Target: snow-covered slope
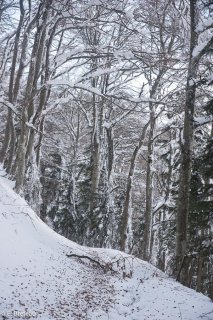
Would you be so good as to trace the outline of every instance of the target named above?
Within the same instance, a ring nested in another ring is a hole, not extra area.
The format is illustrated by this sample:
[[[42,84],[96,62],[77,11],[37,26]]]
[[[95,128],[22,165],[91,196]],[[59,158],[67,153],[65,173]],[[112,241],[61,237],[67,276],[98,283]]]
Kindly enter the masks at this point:
[[[94,319],[119,320],[124,319],[133,320],[160,320],[171,319],[196,320],[200,319],[207,320],[213,319],[213,305],[208,298],[182,286],[149,264],[138,259],[123,254],[117,251],[82,247],[58,235],[43,223],[29,207],[25,201],[12,191],[7,179],[0,177],[0,319],[40,319],[44,320],[51,319]],[[82,256],[87,256],[100,263],[93,262],[87,258],[67,257],[70,253]],[[112,265],[113,271],[100,267],[114,261]]]

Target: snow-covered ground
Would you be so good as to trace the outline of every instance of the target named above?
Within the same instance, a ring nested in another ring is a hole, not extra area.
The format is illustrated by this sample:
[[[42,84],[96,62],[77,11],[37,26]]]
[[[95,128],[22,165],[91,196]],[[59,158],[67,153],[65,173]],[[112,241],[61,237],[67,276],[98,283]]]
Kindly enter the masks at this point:
[[[39,319],[43,320],[56,319],[86,319],[119,320],[123,319],[134,320],[162,320],[169,319],[174,320],[178,319],[187,320],[213,320],[213,304],[208,298],[189,289],[184,287],[149,264],[133,257],[122,254],[119,251],[82,247],[58,235],[42,222],[29,207],[26,202],[11,189],[12,184],[7,179],[2,177],[4,173],[1,169],[0,186],[0,319]],[[100,263],[93,262],[87,258],[67,257],[70,253],[82,256],[87,256]],[[110,271],[110,262],[114,262]]]

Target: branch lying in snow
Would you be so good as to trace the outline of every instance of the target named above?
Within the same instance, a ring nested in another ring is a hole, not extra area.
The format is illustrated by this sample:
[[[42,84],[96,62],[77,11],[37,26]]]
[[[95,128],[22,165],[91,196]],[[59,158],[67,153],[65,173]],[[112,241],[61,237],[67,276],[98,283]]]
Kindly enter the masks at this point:
[[[91,256],[74,254],[70,253],[72,254],[66,254],[66,256],[70,258],[73,257],[79,258],[82,259],[87,259],[92,262],[98,265],[104,272],[105,273],[109,271],[116,273],[120,272],[118,271],[120,270],[115,270],[113,269],[113,265],[117,265],[117,268],[122,261],[123,263],[123,264],[120,269],[121,269],[123,278],[131,278],[133,274],[133,266],[132,264],[130,270],[126,270],[126,266],[125,262],[129,260],[129,258],[134,259],[133,257],[124,257],[122,256],[115,260],[112,260],[108,262],[104,262],[102,259],[102,262],[101,262],[90,257]]]
[[[110,271],[114,271],[115,272],[112,268],[112,264],[110,263],[102,264],[98,261],[88,256],[84,255],[70,254],[66,254],[66,256],[70,258],[72,257],[76,257],[82,259],[87,259],[96,264],[102,269],[104,270],[104,272]]]

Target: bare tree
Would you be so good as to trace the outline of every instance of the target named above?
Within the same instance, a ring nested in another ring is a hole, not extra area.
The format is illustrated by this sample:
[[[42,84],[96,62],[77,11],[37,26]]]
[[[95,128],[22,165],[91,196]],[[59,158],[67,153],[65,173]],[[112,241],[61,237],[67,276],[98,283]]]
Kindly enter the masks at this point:
[[[211,36],[200,48],[198,45],[198,33],[197,29],[198,23],[198,9],[199,1],[195,1],[191,0],[189,8],[190,22],[190,48],[186,89],[184,116],[184,121],[182,142],[181,149],[181,161],[179,187],[177,206],[177,219],[176,242],[176,249],[177,269],[181,268],[181,260],[183,263],[187,248],[187,233],[189,209],[190,182],[191,178],[193,143],[194,123],[194,119],[196,96],[196,79],[198,75],[198,69],[200,60],[210,49],[213,43],[213,37]]]

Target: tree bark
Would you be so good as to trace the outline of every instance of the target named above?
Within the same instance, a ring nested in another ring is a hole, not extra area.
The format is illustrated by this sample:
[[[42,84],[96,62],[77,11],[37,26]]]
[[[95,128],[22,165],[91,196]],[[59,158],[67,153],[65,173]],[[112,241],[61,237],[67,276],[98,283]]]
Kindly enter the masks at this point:
[[[152,213],[153,191],[153,174],[152,170],[153,158],[153,141],[155,125],[155,113],[153,109],[153,106],[151,104],[150,109],[150,127],[148,143],[148,156],[146,170],[146,196],[145,219],[145,226],[143,240],[143,247],[144,245],[143,254],[143,259],[147,261],[149,261],[150,257],[151,245],[151,240],[152,218]]]
[[[121,235],[120,244],[120,250],[125,251],[129,250],[128,249],[128,228],[130,216],[131,204],[131,200],[132,188],[134,176],[134,171],[137,157],[141,147],[142,147],[146,134],[146,132],[150,122],[148,122],[143,128],[141,136],[140,136],[138,144],[134,150],[131,158],[129,171],[127,180],[127,184],[125,198],[124,207],[122,215]]]
[[[191,177],[192,157],[193,131],[193,124],[195,101],[196,87],[193,81],[197,75],[197,59],[193,57],[193,51],[197,44],[198,36],[196,32],[196,1],[192,0],[190,2],[190,24],[191,22],[190,31],[190,54],[186,88],[185,109],[183,133],[183,137],[181,149],[181,158],[180,171],[179,186],[177,206],[176,229],[176,249],[177,269],[179,268],[180,262],[185,255],[187,246],[187,232],[188,222],[189,206],[190,184]]]
[[[21,133],[18,147],[16,163],[16,180],[15,189],[17,193],[22,192],[24,182],[27,160],[26,158],[27,154],[27,148],[30,130],[26,123],[29,122],[34,112],[34,102],[33,100],[38,79],[39,75],[40,69],[44,48],[45,42],[46,26],[48,15],[48,11],[53,0],[47,0],[44,5],[44,10],[42,16],[42,23],[38,25],[33,46],[29,71],[27,82],[24,104],[22,111],[22,120]]]
[[[9,146],[11,143],[10,153],[9,157],[7,160],[6,166],[6,170],[9,174],[11,170],[15,144],[15,135],[16,137],[13,118],[13,113],[11,109],[9,109],[8,112],[6,128],[5,133],[5,137],[1,151],[0,156],[0,161],[2,162],[6,159]],[[25,12],[24,9],[23,4],[23,0],[20,0],[20,17],[18,26],[16,32],[16,36],[15,36],[13,53],[11,69],[10,73],[9,88],[8,99],[11,104],[13,103],[14,82],[16,65],[18,53],[19,43],[21,31],[23,25]]]

